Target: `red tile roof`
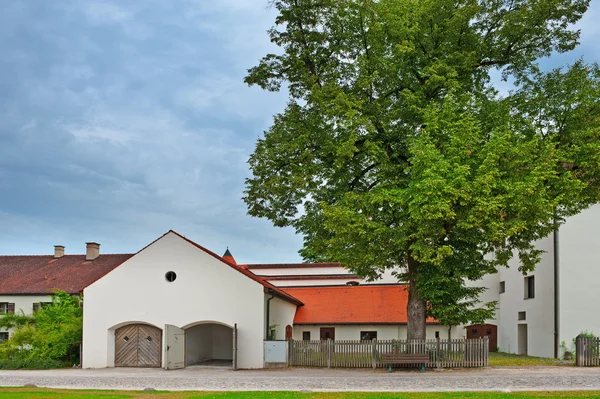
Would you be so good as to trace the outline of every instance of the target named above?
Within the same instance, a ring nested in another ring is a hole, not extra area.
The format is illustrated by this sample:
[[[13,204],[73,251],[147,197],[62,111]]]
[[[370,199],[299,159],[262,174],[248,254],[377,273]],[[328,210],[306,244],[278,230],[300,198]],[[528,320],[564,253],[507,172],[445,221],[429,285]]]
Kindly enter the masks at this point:
[[[301,287],[291,288],[282,287],[287,293],[304,302],[305,306],[299,307],[294,318],[294,324],[407,324],[406,308],[408,300],[408,292],[403,285],[364,285],[360,286]],[[432,318],[427,322],[436,322]]]
[[[65,255],[58,259],[54,259],[53,255],[29,256],[0,256],[0,294],[52,294],[56,288],[75,295],[134,255],[132,254],[102,254],[93,261],[85,261],[85,255]]]

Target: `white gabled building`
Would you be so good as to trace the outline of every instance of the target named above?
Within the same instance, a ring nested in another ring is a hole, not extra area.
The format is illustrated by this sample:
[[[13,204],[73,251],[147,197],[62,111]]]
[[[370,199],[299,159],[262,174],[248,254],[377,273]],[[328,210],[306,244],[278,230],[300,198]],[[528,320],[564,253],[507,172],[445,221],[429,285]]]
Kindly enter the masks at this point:
[[[487,322],[497,327],[497,344],[500,351],[543,357],[562,357],[562,342],[569,349],[573,349],[573,339],[580,333],[586,331],[600,335],[600,317],[597,313],[597,308],[600,301],[600,289],[598,285],[600,274],[600,205],[596,205],[576,216],[569,218],[557,233],[545,238],[537,243],[537,247],[546,251],[535,270],[525,275],[518,271],[519,262],[517,257],[513,258],[508,269],[502,269],[496,274],[488,276],[473,284],[489,288],[481,297],[482,302],[497,300],[499,304],[496,319]],[[467,328],[467,337],[471,333],[470,329],[481,329],[476,326]]]
[[[286,324],[292,321],[297,307],[301,302],[243,268],[213,253],[173,231],[169,231],[109,273],[84,289],[83,368],[94,368],[121,366],[179,368],[202,363],[228,364],[236,368],[263,368],[263,342],[267,337],[270,325],[266,320],[273,319],[271,324],[278,324],[282,337]]]

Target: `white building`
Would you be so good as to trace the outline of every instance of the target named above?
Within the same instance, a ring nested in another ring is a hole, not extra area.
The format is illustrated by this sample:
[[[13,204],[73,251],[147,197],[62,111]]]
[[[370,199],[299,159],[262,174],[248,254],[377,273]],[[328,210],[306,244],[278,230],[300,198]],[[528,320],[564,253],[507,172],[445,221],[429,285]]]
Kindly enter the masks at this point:
[[[243,268],[239,267],[171,230],[143,249],[111,272],[84,289],[83,368],[94,368],[121,366],[178,368],[208,362],[231,365],[235,368],[263,368],[263,345],[272,324],[277,324],[281,337],[285,332],[285,326],[292,322],[297,307],[301,302]]]
[[[585,331],[600,334],[600,319],[596,311],[600,298],[600,291],[598,287],[598,277],[600,273],[600,258],[599,253],[600,244],[600,205],[597,205],[567,220],[558,232],[538,242],[537,247],[546,251],[541,260],[534,271],[525,275],[518,271],[519,263],[517,256],[511,260],[510,268],[501,270],[496,274],[487,276],[474,284],[489,288],[481,297],[482,302],[497,300],[499,304],[495,319],[487,322],[497,327],[498,348],[502,351],[544,357],[562,357],[561,343],[564,343],[567,349],[572,349],[574,337]],[[467,336],[471,332],[467,326]]]

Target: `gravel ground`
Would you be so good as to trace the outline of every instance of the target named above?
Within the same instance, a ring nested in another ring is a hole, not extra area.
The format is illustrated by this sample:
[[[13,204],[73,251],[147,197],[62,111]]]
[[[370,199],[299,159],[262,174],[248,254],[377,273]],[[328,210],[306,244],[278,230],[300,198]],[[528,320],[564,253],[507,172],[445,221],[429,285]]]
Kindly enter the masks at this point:
[[[494,390],[600,390],[600,368],[532,368],[491,368],[475,370],[429,370],[424,373],[416,371],[396,371],[388,374],[385,370],[367,370],[317,369],[298,368],[279,370],[257,370],[235,371],[227,369],[190,367],[182,370],[168,371],[160,369],[104,369],[86,370],[76,369],[33,371],[0,371],[0,386],[22,386],[26,384],[34,384],[41,387],[90,389],[118,389],[139,390],[149,387],[161,390],[242,390],[246,391],[259,390],[356,391],[471,391]]]

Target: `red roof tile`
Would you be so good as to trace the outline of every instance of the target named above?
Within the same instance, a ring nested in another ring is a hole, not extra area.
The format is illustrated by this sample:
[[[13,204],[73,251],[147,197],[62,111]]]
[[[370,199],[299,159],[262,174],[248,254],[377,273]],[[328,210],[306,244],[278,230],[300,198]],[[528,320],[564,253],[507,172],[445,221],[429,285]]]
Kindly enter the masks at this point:
[[[343,286],[282,288],[287,293],[304,302],[305,306],[299,307],[294,318],[294,324],[407,324],[407,317],[406,308],[408,300],[408,292],[403,285],[364,285],[362,286]],[[432,318],[427,322],[435,322]]]
[[[85,261],[85,255],[65,255],[58,259],[54,259],[53,255],[29,256],[0,256],[0,294],[49,294],[58,289],[75,295],[134,255],[132,254],[102,254],[93,261]]]

